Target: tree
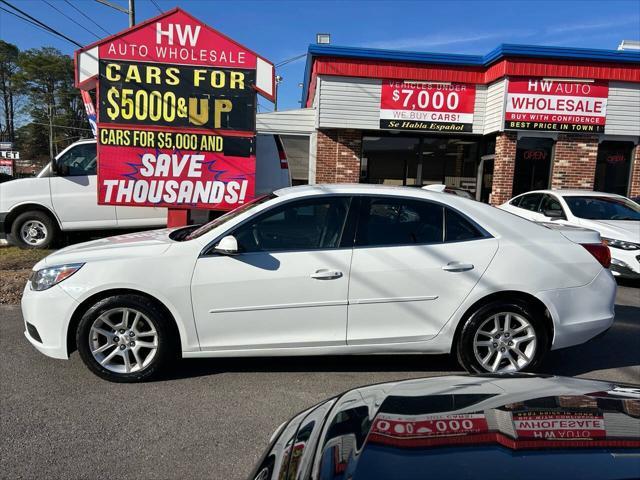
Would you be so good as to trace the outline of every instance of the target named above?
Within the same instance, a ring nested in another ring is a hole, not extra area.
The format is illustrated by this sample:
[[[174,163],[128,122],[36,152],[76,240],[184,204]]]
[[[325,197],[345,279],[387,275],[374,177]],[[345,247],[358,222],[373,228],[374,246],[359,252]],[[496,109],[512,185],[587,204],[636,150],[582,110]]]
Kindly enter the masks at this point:
[[[0,93],[2,96],[2,102],[1,106],[4,116],[4,124],[0,123],[0,137],[9,141],[14,141],[15,137],[14,108],[17,93],[15,82],[15,76],[18,69],[18,64],[19,50],[17,46],[0,40]]]
[[[53,156],[58,151],[78,137],[77,128],[87,128],[86,116],[79,92],[74,86],[74,69],[72,59],[54,48],[46,47],[21,52],[18,58],[19,71],[16,75],[16,83],[29,100],[24,113],[29,115],[33,123],[39,124],[39,129],[21,129],[20,136],[21,148],[34,158],[43,156],[46,151],[42,150],[43,131],[45,131],[49,146],[49,156]],[[49,135],[47,125],[51,125],[53,135]]]

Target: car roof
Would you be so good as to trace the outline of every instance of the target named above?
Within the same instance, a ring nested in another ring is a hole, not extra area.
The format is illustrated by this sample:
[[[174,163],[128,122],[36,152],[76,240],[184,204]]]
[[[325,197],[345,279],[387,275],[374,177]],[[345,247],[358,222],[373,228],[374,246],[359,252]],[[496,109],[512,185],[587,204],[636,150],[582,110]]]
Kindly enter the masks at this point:
[[[588,196],[611,197],[624,197],[620,195],[606,192],[602,192],[585,189],[548,189],[544,190],[535,190],[523,193],[517,196],[535,193],[554,194],[560,196]]]
[[[382,185],[372,184],[318,184],[316,185],[305,185],[289,187],[278,190],[274,192],[278,197],[299,197],[311,195],[324,194],[373,195],[392,195],[422,198],[449,202],[449,200],[457,198],[455,196],[441,192],[430,191],[415,187]]]

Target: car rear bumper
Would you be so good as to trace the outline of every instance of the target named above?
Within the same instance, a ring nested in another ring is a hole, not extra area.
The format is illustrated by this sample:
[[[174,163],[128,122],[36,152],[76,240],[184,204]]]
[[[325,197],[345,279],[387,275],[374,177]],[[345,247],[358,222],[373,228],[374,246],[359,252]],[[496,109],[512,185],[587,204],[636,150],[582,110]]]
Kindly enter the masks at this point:
[[[59,359],[68,359],[67,338],[67,332],[70,318],[78,304],[74,299],[58,286],[40,292],[32,291],[28,283],[24,290],[21,304],[23,317],[25,324],[25,330],[24,335],[35,348],[45,355]]]
[[[603,268],[593,281],[585,286],[579,287],[542,291],[536,296],[545,303],[549,309],[554,322],[554,334],[551,349],[558,349],[581,344],[604,332],[612,326],[614,319],[614,308],[617,285],[610,271]]]

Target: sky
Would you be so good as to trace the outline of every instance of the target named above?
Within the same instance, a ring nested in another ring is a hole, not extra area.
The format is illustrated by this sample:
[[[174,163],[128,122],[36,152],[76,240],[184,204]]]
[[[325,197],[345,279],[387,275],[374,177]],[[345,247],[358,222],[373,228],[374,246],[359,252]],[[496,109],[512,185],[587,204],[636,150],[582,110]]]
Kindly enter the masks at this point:
[[[312,1],[296,0],[282,1],[154,0],[162,10],[179,6],[206,23],[273,62],[278,63],[305,53],[309,44],[315,42],[316,33],[330,33],[333,45],[450,53],[485,54],[502,43],[510,43],[615,49],[622,39],[640,40],[640,0],[515,1],[426,1],[342,1],[334,0]],[[12,4],[84,45],[107,34],[73,8],[72,4],[108,32],[115,33],[127,27],[128,19],[126,15],[92,0],[6,0]],[[77,47],[18,19],[0,10],[0,38],[23,49],[53,46],[70,55]],[[305,61],[301,59],[283,66],[276,72],[283,77],[279,90],[279,110],[299,108]],[[151,0],[136,0],[137,22],[160,14]],[[273,104],[260,98],[259,111],[273,111]],[[126,8],[127,0],[109,0]],[[63,15],[73,18],[77,25]],[[9,8],[1,2],[1,8]]]

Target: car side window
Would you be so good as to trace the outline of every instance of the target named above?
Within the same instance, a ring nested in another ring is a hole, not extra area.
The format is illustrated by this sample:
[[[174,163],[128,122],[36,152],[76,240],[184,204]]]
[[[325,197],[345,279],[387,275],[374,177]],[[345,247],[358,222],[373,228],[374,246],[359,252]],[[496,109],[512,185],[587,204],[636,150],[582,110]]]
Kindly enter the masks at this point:
[[[519,207],[529,211],[538,212],[539,205],[542,198],[542,194],[529,194],[523,196],[520,202]]]
[[[274,208],[241,226],[231,233],[236,237],[240,252],[245,253],[268,251],[329,249],[339,247],[346,220],[350,201],[350,197],[323,197],[297,201]]]
[[[561,212],[563,217],[565,217],[564,211],[558,199],[554,195],[545,194],[541,203],[539,212],[543,214],[547,211],[556,211]]]
[[[443,207],[435,203],[417,200],[386,197],[371,197],[363,200],[356,236],[356,246],[385,246],[432,243],[443,243]]]
[[[518,196],[510,201],[509,203],[514,206],[518,207],[519,206],[521,201],[523,197],[522,196]]]
[[[445,242],[466,241],[485,237],[485,235],[471,222],[458,212],[450,208],[445,208]]]
[[[68,172],[65,176],[81,176],[96,175],[96,160],[97,156],[95,143],[79,144],[69,150],[56,160],[59,169],[61,167]]]

